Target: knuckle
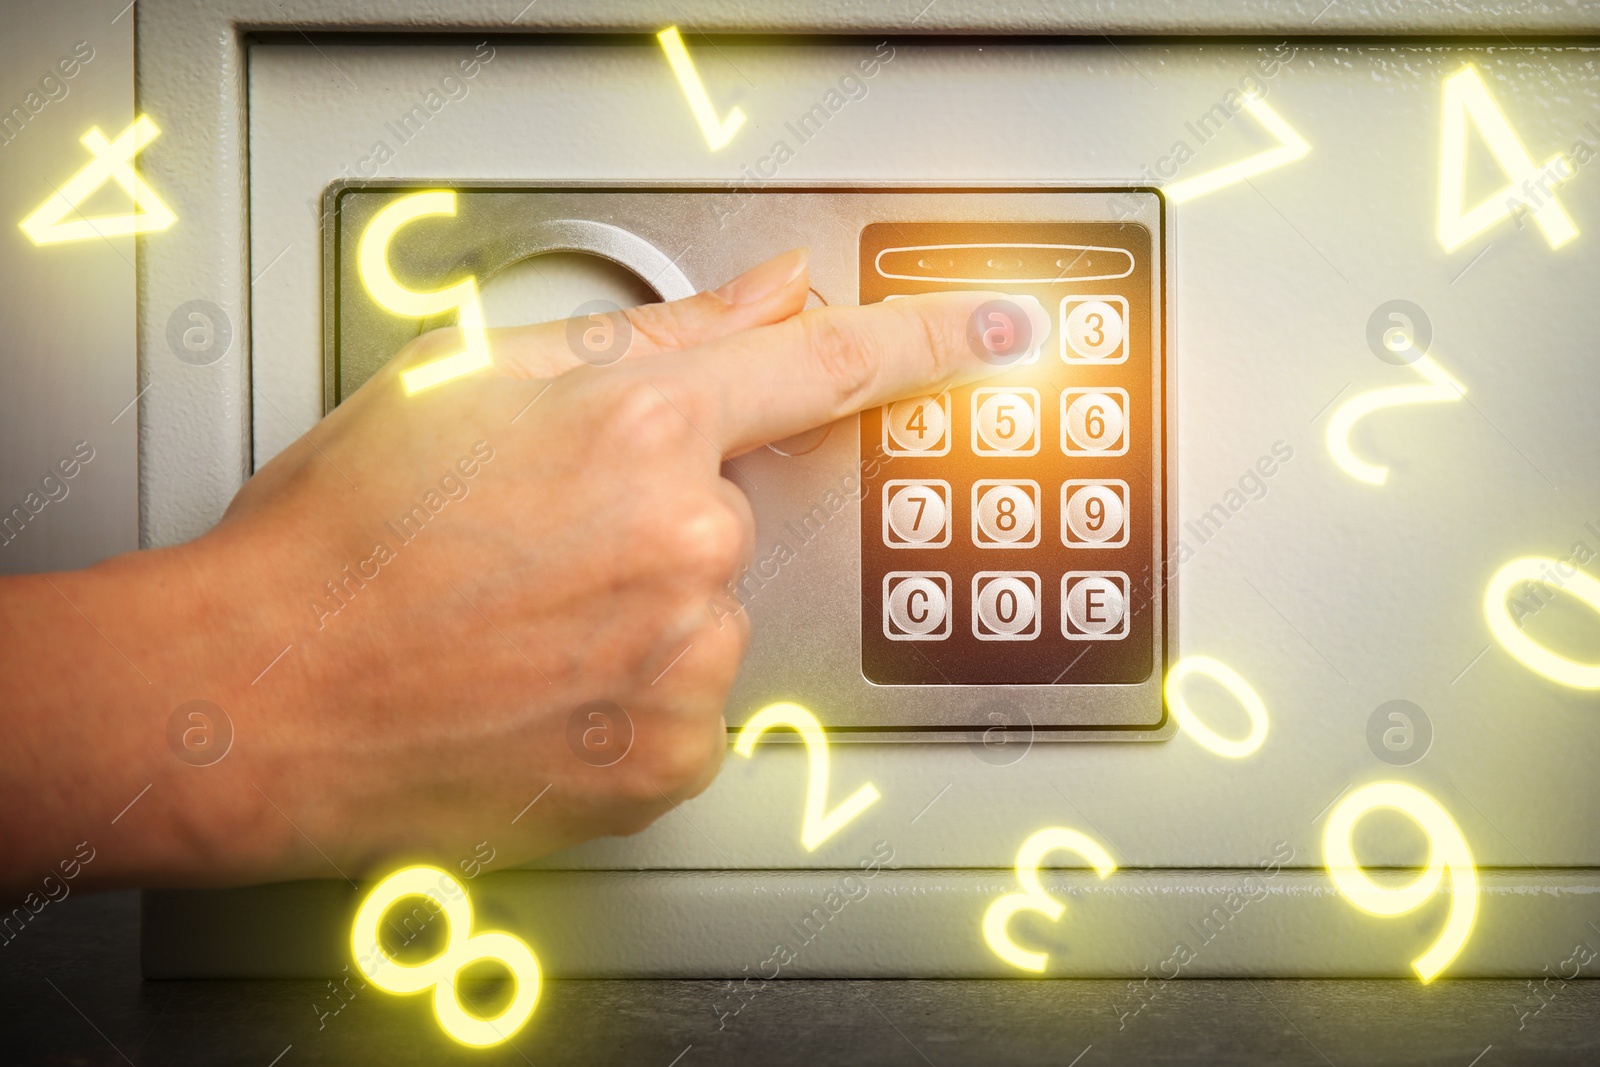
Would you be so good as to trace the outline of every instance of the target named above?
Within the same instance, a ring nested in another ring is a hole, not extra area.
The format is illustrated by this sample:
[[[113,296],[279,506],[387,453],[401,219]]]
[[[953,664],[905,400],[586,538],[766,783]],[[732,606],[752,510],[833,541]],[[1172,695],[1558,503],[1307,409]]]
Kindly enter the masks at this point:
[[[612,375],[616,380],[603,386],[604,396],[595,417],[600,422],[599,431],[609,439],[617,439],[629,445],[630,449],[648,454],[679,449],[695,432],[683,413],[657,384],[642,377]]]
[[[877,347],[872,337],[859,328],[843,326],[837,316],[826,314],[806,314],[799,317],[805,348],[816,361],[834,390],[838,410],[856,410],[862,398],[868,395],[877,375],[878,366]]]
[[[682,504],[663,532],[668,555],[676,567],[681,568],[699,580],[708,578],[719,585],[736,572],[743,557],[746,534],[742,517],[721,500],[709,494],[699,499],[691,499]]]
[[[692,337],[694,312],[690,306],[697,298],[692,297],[688,300],[650,304],[624,309],[623,313],[637,338],[653,349],[667,351],[679,349]]]

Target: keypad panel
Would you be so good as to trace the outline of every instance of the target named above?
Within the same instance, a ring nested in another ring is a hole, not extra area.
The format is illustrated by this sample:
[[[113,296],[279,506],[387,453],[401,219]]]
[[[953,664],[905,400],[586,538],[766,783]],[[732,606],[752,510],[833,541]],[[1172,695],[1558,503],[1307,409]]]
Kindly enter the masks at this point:
[[[1156,600],[1163,596],[1158,551],[1165,400],[1152,341],[1151,273],[1157,258],[1150,231],[1141,225],[1104,222],[1053,223],[873,223],[861,231],[859,301],[864,304],[941,290],[987,290],[1038,297],[1055,322],[1039,353],[1017,359],[1001,374],[933,396],[913,398],[862,414],[861,448],[868,489],[862,502],[862,670],[868,681],[884,685],[1136,685],[1150,676],[1158,634]]]

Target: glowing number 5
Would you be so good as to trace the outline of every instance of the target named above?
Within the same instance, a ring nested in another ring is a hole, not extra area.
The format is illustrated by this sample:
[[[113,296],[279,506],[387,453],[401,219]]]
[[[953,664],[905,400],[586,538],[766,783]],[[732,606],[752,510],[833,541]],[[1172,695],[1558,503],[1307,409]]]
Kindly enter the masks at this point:
[[[534,1011],[540,988],[540,970],[535,956],[523,942],[504,932],[469,933],[473,918],[471,904],[462,885],[446,872],[425,865],[402,869],[379,883],[362,903],[352,928],[352,950],[360,970],[376,987],[395,994],[410,994],[433,988],[435,1013],[446,1033],[463,1044],[481,1047],[501,1043],[521,1028]],[[441,955],[415,967],[399,964],[384,951],[378,939],[378,927],[385,913],[396,901],[409,896],[426,896],[442,909],[449,926],[447,946]],[[478,960],[496,960],[510,971],[516,988],[509,1004],[497,1015],[486,1019],[469,1013],[460,1003],[455,981],[462,970]]]
[[[1446,811],[1428,795],[1411,786],[1393,782],[1368,785],[1350,794],[1332,811],[1324,836],[1324,859],[1336,887],[1358,908],[1373,914],[1388,916],[1406,913],[1421,905],[1436,890],[1446,869],[1452,879],[1452,899],[1449,919],[1438,941],[1412,964],[1423,982],[1429,982],[1458,954],[1470,932],[1477,908],[1477,881],[1471,853],[1462,835]],[[1376,808],[1395,808],[1414,819],[1429,837],[1430,853],[1427,869],[1411,884],[1393,888],[1373,883],[1355,860],[1352,840],[1356,822]]]
[[[470,276],[452,286],[432,292],[418,292],[405,288],[391,275],[387,260],[388,247],[396,231],[410,220],[429,215],[456,215],[456,193],[448,189],[403,196],[384,207],[369,223],[359,244],[358,261],[360,274],[370,294],[384,308],[399,315],[420,318],[437,315],[457,307],[466,349],[403,372],[401,378],[407,393],[413,393],[491,365],[475,280]]]
[[[1000,958],[1021,969],[1042,972],[1047,962],[1047,954],[1023,949],[1010,940],[1006,924],[1017,911],[1033,911],[1044,915],[1053,922],[1059,919],[1065,910],[1065,905],[1049,896],[1039,883],[1038,866],[1046,854],[1055,850],[1073,851],[1088,860],[1102,879],[1116,870],[1116,865],[1104,848],[1081,832],[1059,827],[1037,831],[1022,844],[1016,860],[1016,875],[1025,892],[1011,893],[996,899],[986,911],[983,922],[984,937],[991,948]]]
[[[796,704],[780,703],[762,709],[741,731],[735,750],[743,757],[751,757],[756,744],[765,731],[778,727],[790,727],[799,733],[807,749],[810,767],[810,777],[801,837],[802,845],[811,852],[878,799],[881,795],[871,783],[865,784],[827,815],[823,811],[828,782],[828,761],[826,739],[821,726],[809,711]]]

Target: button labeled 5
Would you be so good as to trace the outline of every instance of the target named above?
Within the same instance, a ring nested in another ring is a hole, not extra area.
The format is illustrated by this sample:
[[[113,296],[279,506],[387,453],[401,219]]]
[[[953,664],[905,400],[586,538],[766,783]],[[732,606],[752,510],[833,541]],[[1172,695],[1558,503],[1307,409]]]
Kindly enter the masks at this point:
[[[1063,544],[1070,548],[1110,548],[1127,546],[1129,539],[1129,488],[1126,482],[1119,479],[1071,479],[1062,485],[1061,536]]]
[[[1061,448],[1067,456],[1118,456],[1126,454],[1129,448],[1127,417],[1129,402],[1126,390],[1114,387],[1101,390],[1089,389],[1066,389],[1061,396],[1062,423],[1061,428]]]
[[[977,480],[972,487],[972,540],[977,547],[988,549],[1036,547],[1040,541],[1040,489],[1037,482],[1030,480],[995,480]]]
[[[977,639],[988,641],[1018,641],[1035,639],[1041,632],[1040,578],[1033,572],[986,571],[977,573],[973,581],[972,632]]]
[[[1039,394],[1035,389],[1024,387],[1010,388],[978,388],[972,395],[972,450],[980,455],[1017,457],[1035,455],[1039,450]]]
[[[1129,600],[1129,581],[1126,573],[1115,571],[1068,571],[1062,578],[1062,633],[1069,640],[1081,641],[1102,640],[1120,640],[1128,636],[1131,607]]]
[[[951,539],[950,484],[942,480],[891,480],[885,483],[883,491],[883,543],[892,548],[939,548],[949,546]]]
[[[948,573],[900,571],[885,574],[883,590],[883,629],[887,639],[898,641],[935,641],[947,639],[952,632],[950,608],[951,598],[951,581]]]
[[[907,456],[944,456],[950,451],[950,398],[948,392],[937,396],[927,396],[903,400],[885,407],[883,413],[884,438],[883,444],[887,454]]]
[[[1126,326],[1128,313],[1126,299],[1120,296],[1070,296],[1063,298],[1060,309],[1062,340],[1062,359],[1069,363],[1119,364],[1126,362],[1128,355]]]

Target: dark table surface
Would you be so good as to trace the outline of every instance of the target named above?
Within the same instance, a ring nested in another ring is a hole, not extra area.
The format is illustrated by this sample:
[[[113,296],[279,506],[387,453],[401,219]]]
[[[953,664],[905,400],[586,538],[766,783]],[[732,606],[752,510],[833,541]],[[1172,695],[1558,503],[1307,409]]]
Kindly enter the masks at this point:
[[[138,898],[133,892],[72,897],[49,906],[0,952],[0,996],[5,1022],[0,1062],[55,1064],[239,1064],[290,1067],[311,1063],[640,1064],[650,1067],[697,1067],[708,1063],[913,1065],[1034,1064],[1086,1067],[1104,1063],[1439,1064],[1455,1067],[1600,1063],[1600,981],[1549,982],[1543,1009],[1525,981],[1441,980],[1429,986],[1403,981],[1183,980],[1160,984],[1137,1015],[1140,996],[1124,981],[775,981],[742,1003],[719,981],[546,981],[533,1021],[506,1046],[478,1051],[455,1045],[440,1033],[427,996],[394,997],[366,987],[336,1014],[327,984],[316,981],[142,981],[138,968]]]

